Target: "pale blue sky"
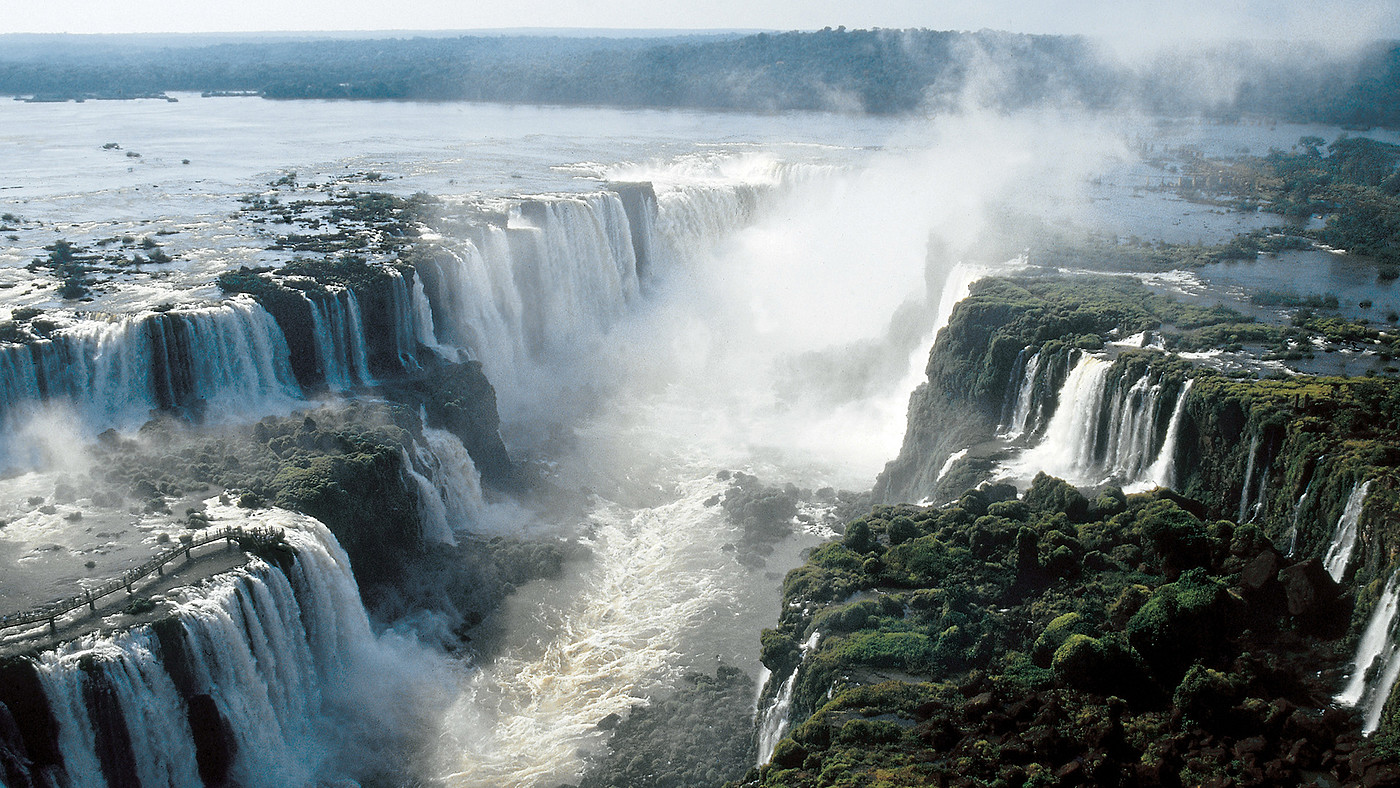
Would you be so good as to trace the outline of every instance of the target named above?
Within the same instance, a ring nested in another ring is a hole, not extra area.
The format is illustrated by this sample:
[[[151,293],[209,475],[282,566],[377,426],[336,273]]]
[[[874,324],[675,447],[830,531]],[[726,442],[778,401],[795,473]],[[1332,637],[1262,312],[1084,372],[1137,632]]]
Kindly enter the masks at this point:
[[[294,30],[408,30],[567,27],[721,29],[813,29],[825,26],[872,27],[920,27],[961,30],[988,28],[1037,33],[1084,33],[1121,40],[1130,48],[1148,47],[1164,40],[1233,37],[1277,39],[1326,37],[1340,43],[1380,37],[1400,39],[1400,0],[706,0],[700,3],[659,0],[296,0],[4,0],[0,14],[0,32],[204,32]]]

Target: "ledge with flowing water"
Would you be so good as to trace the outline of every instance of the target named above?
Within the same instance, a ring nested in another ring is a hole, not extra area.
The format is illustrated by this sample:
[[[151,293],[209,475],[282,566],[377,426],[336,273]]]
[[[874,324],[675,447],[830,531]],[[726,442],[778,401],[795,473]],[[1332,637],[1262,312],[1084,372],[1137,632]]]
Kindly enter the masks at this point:
[[[254,514],[224,506],[214,511],[217,518],[252,521],[218,530],[221,538],[235,537],[287,547],[289,556],[272,564],[257,560],[193,587],[171,591],[173,611],[150,624],[110,634],[89,634],[29,657],[0,661],[0,705],[18,724],[0,750],[0,773],[17,785],[136,786],[241,784],[255,787],[297,784],[404,768],[389,761],[370,767],[366,755],[347,748],[344,727],[365,725],[377,729],[388,743],[403,732],[404,719],[434,705],[406,680],[406,671],[435,671],[434,662],[411,645],[373,635],[345,556],[330,533],[313,519],[272,509]],[[397,707],[374,701],[375,690],[404,692]]]

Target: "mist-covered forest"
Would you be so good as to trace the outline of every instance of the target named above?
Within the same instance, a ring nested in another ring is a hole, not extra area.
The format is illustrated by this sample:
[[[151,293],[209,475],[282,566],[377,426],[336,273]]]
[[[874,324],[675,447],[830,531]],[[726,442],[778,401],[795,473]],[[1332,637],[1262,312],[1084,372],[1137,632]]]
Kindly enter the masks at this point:
[[[643,38],[484,36],[306,40],[254,38],[207,44],[184,37],[142,37],[141,46],[120,46],[120,37],[0,36],[0,93],[33,100],[143,97],[174,91],[253,92],[269,98],[449,100],[757,111],[817,110],[891,114],[942,109],[969,95],[984,105],[1013,108],[1052,102],[1095,108],[1126,107],[1156,112],[1228,118],[1251,112],[1283,119],[1363,127],[1400,125],[1400,47],[1392,42],[1339,51],[1318,44],[1222,43],[1191,51],[1166,49],[1152,55],[1125,59],[1084,37],[919,30],[826,30],[822,31]]]

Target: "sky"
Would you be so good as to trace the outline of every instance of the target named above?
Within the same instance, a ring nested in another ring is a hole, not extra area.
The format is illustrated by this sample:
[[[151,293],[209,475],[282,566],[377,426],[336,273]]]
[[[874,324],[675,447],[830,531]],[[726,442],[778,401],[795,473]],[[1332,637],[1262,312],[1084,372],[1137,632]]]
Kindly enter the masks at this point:
[[[1080,33],[1118,40],[1135,47],[1167,40],[1236,38],[1281,39],[1328,37],[1341,43],[1378,38],[1400,38],[1400,0],[918,0],[508,0],[293,0],[3,0],[0,4],[0,33],[99,33],[498,29],[502,28],[739,29],[796,30],[833,26],[974,30],[986,28],[1032,33]]]

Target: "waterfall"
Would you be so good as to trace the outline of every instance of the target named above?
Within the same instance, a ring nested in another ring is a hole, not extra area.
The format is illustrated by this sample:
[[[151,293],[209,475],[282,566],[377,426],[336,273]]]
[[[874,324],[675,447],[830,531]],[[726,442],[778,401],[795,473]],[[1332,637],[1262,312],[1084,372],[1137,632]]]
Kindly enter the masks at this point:
[[[313,332],[313,344],[318,370],[322,379],[328,387],[337,390],[344,390],[350,388],[350,382],[344,361],[344,355],[337,341],[336,334],[320,304],[303,292],[302,296],[307,302],[311,312]]]
[[[274,318],[249,297],[238,297],[216,305],[142,314],[108,321],[84,320],[27,344],[0,344],[0,414],[11,432],[43,402],[70,407],[85,429],[94,433],[109,427],[133,427],[148,419],[152,410],[191,410],[210,417],[261,415],[284,407],[303,396],[291,370],[287,344]]]
[[[1129,481],[1135,480],[1146,471],[1149,464],[1156,454],[1153,450],[1156,442],[1156,428],[1162,388],[1161,382],[1152,382],[1145,374],[1125,390],[1120,387],[1114,394],[1107,412],[1107,446],[1099,463],[1100,467],[1119,478]]]
[[[435,239],[432,253],[414,264],[425,276],[425,294],[434,320],[436,340],[482,362],[495,383],[509,387],[526,366],[574,356],[579,347],[606,332],[626,313],[641,293],[632,228],[621,197],[613,191],[592,194],[530,199],[507,206],[504,223],[478,222],[460,237]]]
[[[1250,494],[1252,489],[1259,438],[1257,434],[1251,437],[1245,477],[1241,491],[1241,495],[1238,509],[1237,522],[1245,523],[1251,501]]]
[[[415,370],[420,368],[416,355],[416,346],[418,342],[418,333],[415,327],[415,319],[417,312],[406,279],[398,269],[388,265],[385,269],[390,278],[392,297],[392,314],[394,325],[394,337],[396,353],[400,366],[405,370]]]
[[[226,772],[213,778],[252,788],[309,784],[344,771],[356,748],[396,734],[399,714],[422,700],[406,688],[412,658],[400,642],[373,635],[345,555],[327,529],[312,518],[271,509],[256,515],[261,524],[282,528],[295,557],[279,568],[258,558],[196,586],[171,591],[172,616],[111,635],[87,635],[38,656],[34,665],[48,705],[58,725],[58,746],[63,765],[62,785],[98,788],[105,785],[194,786],[206,783],[202,769],[221,761]],[[244,519],[248,514],[230,506],[211,506],[215,519]]]
[[[357,298],[352,290],[347,288],[343,292],[345,300],[344,310],[346,316],[342,319],[344,327],[344,340],[348,350],[355,380],[359,385],[373,385],[374,381],[369,371],[365,333]]]
[[[797,679],[800,672],[802,663],[816,648],[820,640],[820,632],[815,632],[802,644],[800,661],[780,687],[771,705],[762,713],[759,725],[758,760],[757,765],[761,767],[769,762],[778,743],[786,734],[790,726],[790,714]]]
[[[448,431],[424,426],[423,434],[435,462],[432,472],[433,482],[442,494],[450,521],[455,524],[479,524],[486,505],[483,497],[480,474],[465,447],[457,436]]]
[[[1189,381],[1180,388],[1167,419],[1164,393],[1169,387],[1151,367],[1143,368],[1133,379],[1133,364],[1116,363],[1085,353],[1066,377],[1058,392],[1058,401],[1045,426],[1041,440],[1008,464],[1008,470],[1028,478],[1041,470],[1076,484],[1097,485],[1113,481],[1126,486],[1142,488],[1171,476],[1171,465]],[[1036,416],[1027,416],[1028,434],[1033,434]],[[1038,407],[1033,393],[1027,412],[1033,414]],[[1044,363],[1036,370],[1039,377],[1050,371]],[[1045,389],[1045,383],[1036,381],[1032,391]]]
[[[1271,451],[1268,442],[1261,447],[1259,435],[1254,435],[1251,439],[1244,483],[1241,493],[1237,522],[1241,523],[1252,522],[1262,510],[1267,500],[1267,493],[1270,470],[1270,461]],[[1256,470],[1262,449],[1264,456],[1263,471],[1256,476]]]
[[[1331,544],[1324,558],[1324,564],[1330,576],[1336,581],[1341,582],[1359,537],[1358,525],[1367,495],[1373,480],[1355,485],[1347,500],[1343,513],[1339,519]]]
[[[1400,673],[1400,633],[1396,633],[1397,618],[1400,618],[1400,570],[1389,578],[1360,638],[1347,683],[1334,700],[1340,705],[1360,708],[1364,718],[1362,732],[1369,735],[1378,728],[1385,704]]]
[[[1023,453],[1015,464],[1029,474],[1040,470],[1068,479],[1078,479],[1094,467],[1094,448],[1106,380],[1112,365],[1103,359],[1085,354],[1070,372],[1061,388],[1058,406],[1047,424],[1044,435],[1039,444]]]
[[[432,543],[457,544],[450,523],[449,525],[447,508],[438,487],[415,468],[414,461],[406,451],[402,451],[401,456],[405,471],[416,485],[418,499],[423,541]],[[420,457],[426,453],[415,441],[413,445],[415,454]]]
[[[1314,462],[1310,471],[1304,490],[1295,504],[1289,528],[1284,535],[1284,540],[1287,544],[1287,557],[1293,557],[1297,550],[1299,524],[1304,506],[1311,495],[1314,486],[1319,478],[1316,472],[1327,455],[1322,455]]]
[[[412,275],[411,295],[413,314],[413,323],[416,341],[450,362],[456,363],[460,360],[458,352],[454,349],[443,346],[438,342],[434,322],[432,308],[420,276]]]
[[[326,385],[335,390],[345,390],[357,385],[370,385],[374,383],[369,371],[363,325],[357,300],[352,290],[343,288],[332,290],[323,298],[313,299],[303,291],[302,296],[310,304],[313,327],[313,344],[319,370]]]
[[[944,477],[956,462],[966,457],[970,450],[969,448],[965,448],[951,454],[943,464],[934,480],[935,484]]]
[[[1033,433],[1037,425],[1032,415],[1032,406],[1041,356],[1038,351],[1034,352],[1028,347],[1021,352],[1012,374],[1013,386],[1008,389],[1008,415],[1004,418],[1000,436],[1010,440],[1015,440],[1026,434]],[[1030,352],[1029,358],[1024,356]]]
[[[657,214],[655,239],[664,250],[662,257],[670,264],[688,258],[698,250],[708,249],[726,233],[753,220],[767,187],[749,183],[728,183],[715,185],[679,185],[656,191]]]
[[[1174,405],[1166,434],[1158,451],[1156,458],[1143,477],[1134,484],[1132,488],[1145,490],[1157,486],[1172,488],[1177,484],[1175,456],[1180,424],[1185,411],[1185,405],[1193,380],[1188,378],[1181,386]]]
[[[200,785],[192,737],[177,690],[158,658],[159,646],[150,629],[118,634],[110,639],[89,637],[66,645],[62,651],[41,654],[37,671],[50,699],[50,706],[63,707],[61,714],[77,730],[59,740],[68,775],[78,784],[122,784],[146,786]]]

